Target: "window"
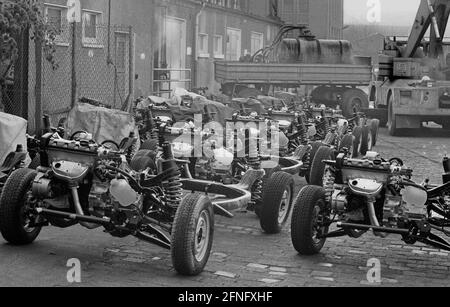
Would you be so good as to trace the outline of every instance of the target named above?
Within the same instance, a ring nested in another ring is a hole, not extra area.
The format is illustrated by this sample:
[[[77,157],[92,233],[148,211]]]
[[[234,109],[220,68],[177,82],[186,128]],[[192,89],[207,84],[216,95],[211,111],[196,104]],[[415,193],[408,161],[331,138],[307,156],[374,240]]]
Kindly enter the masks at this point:
[[[50,25],[51,29],[55,31],[56,35],[55,42],[58,44],[68,44],[69,39],[69,35],[67,19],[67,7],[63,6],[49,4],[45,4],[45,8],[44,13],[46,22]]]
[[[83,44],[92,47],[102,47],[100,31],[100,27],[99,26],[102,21],[102,13],[98,12],[90,11],[83,11]]]
[[[263,43],[264,38],[263,33],[253,32],[251,34],[251,54],[253,55],[258,51],[262,49],[264,45],[264,41]]]
[[[241,30],[237,29],[229,28],[227,28],[227,42],[226,59],[230,61],[237,61],[240,59],[241,55]]]
[[[219,35],[215,35],[214,38],[214,57],[217,58],[224,58],[223,49],[223,36]]]
[[[199,57],[209,57],[208,42],[209,42],[208,37],[209,39],[208,34],[200,33],[198,37],[198,44],[199,52],[198,50]]]

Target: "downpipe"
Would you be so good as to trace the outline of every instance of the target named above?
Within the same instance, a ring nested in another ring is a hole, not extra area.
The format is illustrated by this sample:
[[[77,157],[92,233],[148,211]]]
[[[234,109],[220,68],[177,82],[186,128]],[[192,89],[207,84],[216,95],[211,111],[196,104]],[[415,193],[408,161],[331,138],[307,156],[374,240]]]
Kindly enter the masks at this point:
[[[380,232],[375,229],[381,229],[380,224],[376,215],[375,209],[374,205],[375,201],[374,199],[369,199],[368,202],[369,217],[372,225],[376,228],[373,229],[375,236],[383,238],[385,238],[389,235],[386,233]]]
[[[76,187],[72,187],[70,188],[74,204],[77,215],[84,216],[86,216],[85,215],[81,206],[80,199],[79,201],[78,188]],[[101,225],[94,223],[92,223],[80,221],[80,225],[88,229],[95,229],[101,227]]]

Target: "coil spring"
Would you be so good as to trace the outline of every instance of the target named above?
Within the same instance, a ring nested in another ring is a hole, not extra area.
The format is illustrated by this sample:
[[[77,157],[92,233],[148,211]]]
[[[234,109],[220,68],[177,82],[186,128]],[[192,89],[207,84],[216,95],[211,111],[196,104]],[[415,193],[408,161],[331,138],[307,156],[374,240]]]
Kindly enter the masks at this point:
[[[261,165],[261,158],[259,154],[259,151],[256,143],[249,141],[249,151],[248,162],[249,166],[255,169],[259,169]]]
[[[302,114],[299,118],[299,123],[297,127],[297,128],[299,131],[300,136],[300,141],[302,145],[306,145],[308,142],[307,130],[306,125],[307,119],[306,114]]]
[[[335,174],[331,166],[327,165],[325,169],[323,181],[324,182],[324,186],[325,194],[327,202],[331,201],[334,191],[334,186],[336,179]]]
[[[161,126],[158,130],[157,134],[156,139],[158,139],[160,147],[164,147],[163,146],[166,142],[166,140],[164,134],[164,128],[162,127]]]
[[[325,114],[325,112],[323,112],[323,125],[325,133],[327,134],[331,132],[331,127],[329,123],[328,119]]]
[[[253,204],[257,204],[261,202],[262,202],[263,196],[263,181],[261,180],[257,180],[255,183],[253,192],[252,193],[252,200],[251,200]]]
[[[303,169],[307,171],[310,171],[311,167],[312,153],[311,154],[312,148],[311,146],[310,148],[305,155],[303,163]]]
[[[166,201],[168,206],[173,209],[176,209],[180,206],[182,198],[182,191],[181,176],[179,172],[176,173],[178,174],[175,174],[167,181],[163,183],[164,188],[166,195]]]
[[[170,169],[174,169],[170,177],[167,181],[163,182],[164,191],[165,191],[167,205],[171,208],[176,210],[180,206],[182,198],[182,190],[181,175],[176,163],[174,157],[172,150],[171,144],[165,141],[162,145],[163,153],[163,157],[164,161],[162,165],[162,170],[166,171]]]

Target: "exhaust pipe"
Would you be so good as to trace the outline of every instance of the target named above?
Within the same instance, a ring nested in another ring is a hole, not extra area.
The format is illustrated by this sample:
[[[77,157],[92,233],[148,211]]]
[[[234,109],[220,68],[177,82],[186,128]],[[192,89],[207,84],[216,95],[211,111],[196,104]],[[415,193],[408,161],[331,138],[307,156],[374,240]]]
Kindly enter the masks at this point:
[[[85,216],[85,215],[81,206],[81,204],[79,198],[78,191],[77,187],[72,187],[71,190],[72,195],[76,212],[77,214],[81,216]],[[80,225],[88,229],[95,229],[101,227],[101,225],[94,223],[92,223],[80,221]]]
[[[383,238],[385,238],[389,235],[386,233],[384,233],[376,231],[376,228],[381,229],[380,224],[376,215],[376,214],[373,201],[369,201],[368,203],[369,215],[370,220],[372,225],[376,227],[373,229],[374,233],[375,236]]]

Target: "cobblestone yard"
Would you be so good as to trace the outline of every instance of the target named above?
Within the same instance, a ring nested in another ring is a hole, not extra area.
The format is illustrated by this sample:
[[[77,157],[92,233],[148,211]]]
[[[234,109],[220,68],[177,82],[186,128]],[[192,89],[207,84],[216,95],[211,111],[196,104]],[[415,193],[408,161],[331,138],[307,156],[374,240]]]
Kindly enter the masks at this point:
[[[300,257],[293,248],[288,230],[272,237],[261,233],[258,220],[253,214],[240,214],[231,220],[218,217],[214,247],[206,272],[195,278],[186,278],[177,276],[171,266],[170,253],[132,238],[122,240],[111,238],[100,231],[92,232],[79,228],[66,230],[46,229],[34,245],[20,248],[8,246],[0,238],[0,286],[30,285],[37,286],[67,286],[67,261],[71,258],[80,258],[82,266],[82,286],[179,286],[183,287],[226,286],[236,287],[249,286],[274,286],[278,287],[307,286],[450,286],[450,253],[437,250],[420,245],[406,246],[396,235],[383,240],[368,234],[357,240],[344,238],[330,239],[320,255],[312,257]],[[443,156],[450,152],[450,139],[448,132],[426,131],[419,137],[392,138],[383,130],[377,149],[385,158],[400,157],[410,166],[414,167],[417,182],[429,177],[433,182],[441,182]],[[382,284],[369,284],[367,280],[368,260],[376,257],[381,263]],[[298,181],[300,188],[304,183],[303,179]]]

